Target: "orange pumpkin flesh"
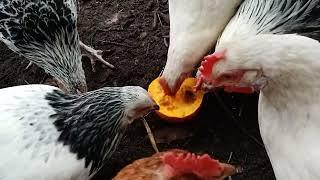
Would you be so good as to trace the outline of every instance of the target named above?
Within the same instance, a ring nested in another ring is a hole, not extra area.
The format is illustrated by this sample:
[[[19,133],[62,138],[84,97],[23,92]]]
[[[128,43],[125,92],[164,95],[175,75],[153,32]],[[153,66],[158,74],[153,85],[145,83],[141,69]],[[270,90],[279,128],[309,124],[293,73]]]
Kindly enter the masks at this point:
[[[172,122],[180,122],[192,119],[197,113],[201,106],[204,94],[204,92],[202,91],[193,92],[193,88],[196,84],[197,80],[196,78],[187,78],[182,84],[179,90],[174,96],[166,95],[163,90],[159,82],[159,77],[150,83],[148,90],[152,97],[160,107],[159,111],[156,113],[163,119]]]

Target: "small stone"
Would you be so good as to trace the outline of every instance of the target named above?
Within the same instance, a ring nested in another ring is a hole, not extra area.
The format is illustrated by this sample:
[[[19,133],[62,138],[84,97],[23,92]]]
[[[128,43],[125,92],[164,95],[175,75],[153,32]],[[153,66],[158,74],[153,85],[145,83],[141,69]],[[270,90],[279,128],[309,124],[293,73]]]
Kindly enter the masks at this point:
[[[147,37],[148,33],[147,32],[143,32],[139,35],[139,39],[143,40],[144,39]]]

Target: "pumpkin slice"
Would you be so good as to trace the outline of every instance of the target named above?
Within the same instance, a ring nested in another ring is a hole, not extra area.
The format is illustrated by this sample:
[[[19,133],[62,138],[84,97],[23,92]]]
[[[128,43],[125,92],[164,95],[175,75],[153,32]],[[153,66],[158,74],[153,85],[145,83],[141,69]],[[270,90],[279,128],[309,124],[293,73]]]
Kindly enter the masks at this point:
[[[200,91],[194,92],[193,89],[197,82],[197,78],[187,78],[182,84],[180,88],[174,96],[168,95],[164,92],[159,82],[159,77],[150,83],[148,90],[152,97],[160,107],[159,111],[156,112],[161,118],[170,122],[180,122],[192,119],[197,113],[201,106],[204,94],[204,92]]]

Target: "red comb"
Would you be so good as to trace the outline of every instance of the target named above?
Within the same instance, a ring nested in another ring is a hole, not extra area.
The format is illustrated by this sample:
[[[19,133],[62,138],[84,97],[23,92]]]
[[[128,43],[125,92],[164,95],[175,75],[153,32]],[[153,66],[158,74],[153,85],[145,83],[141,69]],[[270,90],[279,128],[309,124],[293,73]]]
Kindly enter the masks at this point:
[[[176,171],[182,173],[192,173],[202,178],[215,177],[220,177],[223,172],[223,168],[220,164],[218,160],[213,159],[207,154],[201,155],[203,156],[196,155],[192,153],[180,153],[168,152],[163,155],[163,162],[167,165],[168,165]]]
[[[225,53],[223,52],[216,52],[212,54],[205,57],[204,56],[204,60],[203,60],[199,69],[200,73],[201,71],[201,76],[205,78],[210,79],[210,78],[212,71],[213,65],[222,58],[223,58]]]
[[[212,78],[211,76],[213,67],[215,63],[225,56],[225,52],[216,52],[212,54],[205,57],[204,56],[204,60],[201,62],[201,66],[198,69],[200,73],[197,78],[197,83],[195,87],[194,86],[194,91],[200,90],[202,85],[204,81],[204,80],[210,82]]]

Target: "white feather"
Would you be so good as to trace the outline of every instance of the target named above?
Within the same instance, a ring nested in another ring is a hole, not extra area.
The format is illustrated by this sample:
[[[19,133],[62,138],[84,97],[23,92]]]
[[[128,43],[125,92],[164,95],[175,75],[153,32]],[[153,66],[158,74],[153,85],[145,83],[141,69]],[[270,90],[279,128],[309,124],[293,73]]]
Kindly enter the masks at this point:
[[[259,122],[260,132],[273,168],[275,174],[278,180],[299,180],[304,179],[313,180],[320,179],[320,174],[319,170],[320,166],[320,146],[319,142],[320,134],[320,123],[319,119],[320,115],[319,108],[320,97],[319,88],[317,93],[310,94],[307,87],[304,92],[301,92],[302,97],[308,95],[313,97],[314,101],[306,103],[295,102],[294,97],[288,97],[286,106],[280,109],[277,109],[272,105],[277,102],[275,97],[270,97],[263,92],[260,94],[259,105]]]
[[[218,41],[217,47],[222,43],[237,39],[238,38],[243,38],[249,36],[253,36],[259,34],[281,34],[285,33],[286,29],[296,25],[303,22],[304,19],[311,11],[314,8],[319,4],[319,0],[255,0],[245,0],[241,5],[238,11],[228,24],[225,29]]]
[[[60,133],[56,129],[53,124],[54,119],[47,116],[51,114],[56,114],[45,98],[45,94],[58,88],[44,85],[26,85],[2,89],[0,91],[0,160],[0,179],[3,180],[55,180],[68,180],[72,179],[83,180],[88,179],[88,171],[84,169],[84,160],[77,160],[76,155],[70,152],[68,146],[64,146],[56,141]]]

